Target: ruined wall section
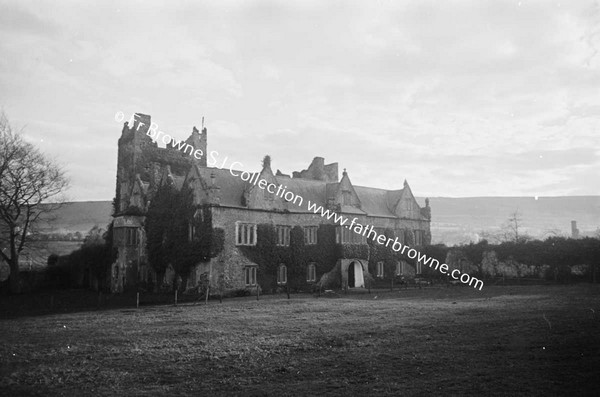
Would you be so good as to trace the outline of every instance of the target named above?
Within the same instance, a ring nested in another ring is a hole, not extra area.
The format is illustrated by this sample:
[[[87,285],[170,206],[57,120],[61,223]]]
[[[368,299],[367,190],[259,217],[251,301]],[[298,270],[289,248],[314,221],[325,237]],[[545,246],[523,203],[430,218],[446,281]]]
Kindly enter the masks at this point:
[[[203,128],[201,133],[195,128],[180,149],[174,146],[174,141],[170,142],[166,148],[162,148],[147,134],[152,122],[149,115],[135,113],[132,127],[125,123],[118,144],[118,155],[116,197],[119,204],[118,213],[126,211],[130,202],[130,195],[137,176],[144,182],[149,184],[147,199],[151,199],[157,188],[164,167],[169,166],[172,174],[183,177],[186,175],[194,162],[202,166],[206,166],[207,138],[207,129]],[[197,149],[202,155],[197,157],[193,155]]]
[[[315,157],[312,161],[307,170],[295,171],[292,173],[292,177],[295,178],[307,179],[324,181],[329,182],[338,182],[339,178],[338,173],[338,163],[333,163],[325,165],[323,157]]]

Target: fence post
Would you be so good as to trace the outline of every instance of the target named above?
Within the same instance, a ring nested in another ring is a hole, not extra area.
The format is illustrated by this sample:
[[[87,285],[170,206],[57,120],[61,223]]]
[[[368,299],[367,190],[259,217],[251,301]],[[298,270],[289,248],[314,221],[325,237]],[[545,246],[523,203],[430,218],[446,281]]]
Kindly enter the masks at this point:
[[[394,280],[392,276],[391,280],[391,284],[390,291],[393,292],[393,282]]]
[[[139,308],[139,292],[137,292],[136,295],[136,308]]]
[[[175,293],[175,306],[177,306],[177,292],[178,292],[176,288]]]
[[[256,296],[258,302],[259,299],[259,286],[257,283],[256,288]]]
[[[290,299],[289,284],[286,283],[286,287],[287,297],[288,301]]]
[[[208,303],[209,294],[209,290],[210,286],[208,285],[206,290],[205,305],[209,304]]]

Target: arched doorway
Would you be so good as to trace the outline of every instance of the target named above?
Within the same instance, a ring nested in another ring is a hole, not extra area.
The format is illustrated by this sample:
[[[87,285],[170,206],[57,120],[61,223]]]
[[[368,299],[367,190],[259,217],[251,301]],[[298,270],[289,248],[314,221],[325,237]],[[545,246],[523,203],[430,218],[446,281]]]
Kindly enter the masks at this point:
[[[361,263],[358,261],[354,261],[349,264],[348,269],[348,288],[357,288],[364,287],[364,283],[363,270]]]
[[[350,288],[354,287],[355,283],[355,270],[354,263],[356,262],[353,262],[349,265],[348,270],[348,285]]]

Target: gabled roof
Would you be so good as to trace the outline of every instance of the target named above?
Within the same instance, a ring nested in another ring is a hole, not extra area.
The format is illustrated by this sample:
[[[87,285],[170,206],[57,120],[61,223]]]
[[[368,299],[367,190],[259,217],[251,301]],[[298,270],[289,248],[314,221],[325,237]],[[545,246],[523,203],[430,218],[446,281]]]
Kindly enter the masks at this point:
[[[197,166],[198,170],[201,176],[207,185],[211,185],[211,174],[214,174],[215,178],[215,185],[220,186],[220,204],[225,206],[245,208],[242,205],[242,199],[246,183],[238,177],[231,174],[229,169],[223,169],[211,167],[207,167]]]
[[[325,207],[327,202],[326,197],[326,182],[322,181],[277,176],[276,178],[279,184],[280,184],[288,191],[292,192],[297,195],[303,198],[302,206],[292,203],[286,203],[287,210],[291,212],[308,212],[308,202],[315,203],[324,207]]]
[[[396,218],[396,216],[390,208],[388,204],[389,196],[390,191],[382,189],[359,186],[354,186],[355,190],[361,201],[361,209],[371,216],[391,217]]]
[[[224,169],[194,165],[195,170],[190,172],[198,173],[204,182],[195,186],[197,197],[206,197],[206,188],[212,184],[211,175],[215,178],[214,184],[219,187],[220,205],[239,208],[249,208],[243,205],[243,197],[253,189],[260,189],[257,185],[243,180],[238,176],[232,175],[229,169]],[[327,199],[335,196],[340,187],[340,183],[328,183],[324,181],[291,177],[280,175],[274,175],[275,179],[285,190],[302,197],[303,201],[301,206],[277,197],[284,205],[277,205],[278,209],[283,209],[293,213],[308,213],[308,202],[314,203],[327,209]],[[393,212],[406,189],[402,189],[390,191],[383,189],[360,186],[351,186],[360,201],[360,208],[355,206],[343,205],[340,209],[342,213],[394,218],[399,217]],[[250,180],[252,181],[256,178],[255,174],[262,175],[255,172]],[[242,171],[232,170],[237,174],[241,175]],[[180,183],[175,183],[180,188]]]
[[[386,197],[387,207],[389,211],[393,214],[396,207],[403,193],[403,189],[398,189],[400,190],[386,191]]]
[[[143,182],[140,178],[139,174],[137,174],[132,185],[129,190],[129,205],[138,207],[143,208],[146,206],[147,202],[149,183]]]

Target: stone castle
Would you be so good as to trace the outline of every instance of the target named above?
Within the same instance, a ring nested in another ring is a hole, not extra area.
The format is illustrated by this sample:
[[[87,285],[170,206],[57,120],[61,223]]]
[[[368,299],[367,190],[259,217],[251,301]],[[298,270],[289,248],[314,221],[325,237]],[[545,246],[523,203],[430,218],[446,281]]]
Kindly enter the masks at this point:
[[[151,116],[135,113],[132,127],[125,123],[118,144],[117,180],[113,226],[113,243],[118,249],[118,257],[111,270],[111,288],[115,293],[148,281],[156,285],[172,283],[175,277],[172,263],[167,264],[168,272],[159,276],[148,263],[147,237],[145,229],[149,206],[161,185],[168,183],[178,190],[187,187],[193,192],[193,205],[197,213],[208,214],[210,230],[222,229],[222,247],[213,258],[200,257],[185,277],[187,289],[195,288],[203,281],[215,289],[226,274],[228,290],[254,289],[263,280],[272,280],[273,285],[285,286],[292,277],[296,277],[295,284],[309,287],[322,280],[325,275],[342,287],[357,288],[364,287],[367,280],[403,275],[410,277],[421,273],[420,264],[392,259],[379,260],[365,238],[303,207],[299,207],[278,196],[273,195],[233,175],[230,170],[207,166],[207,129],[198,130],[194,127],[186,143],[203,152],[204,156],[197,158],[175,147],[172,141],[163,149],[147,134]],[[425,207],[419,207],[406,180],[402,189],[388,190],[353,185],[346,170],[339,179],[337,163],[326,164],[322,157],[315,157],[307,169],[287,175],[272,171],[270,161],[263,161],[262,169],[257,172],[260,178],[277,185],[284,185],[295,194],[365,225],[371,225],[381,233],[392,233],[402,242],[416,248],[431,243],[430,227],[431,213],[428,199]],[[255,257],[246,253],[267,237],[261,235],[266,230],[273,230],[274,245],[283,252],[290,247],[292,229],[301,227],[304,238],[300,242],[304,260],[296,254],[280,256],[294,263],[280,263],[273,267],[260,262],[274,262],[275,258]],[[198,238],[196,231],[190,226],[189,239]]]

